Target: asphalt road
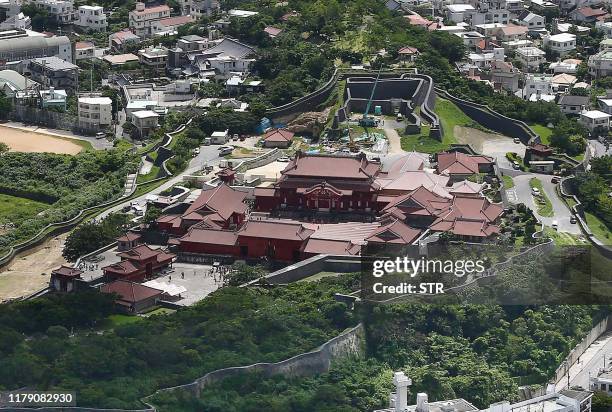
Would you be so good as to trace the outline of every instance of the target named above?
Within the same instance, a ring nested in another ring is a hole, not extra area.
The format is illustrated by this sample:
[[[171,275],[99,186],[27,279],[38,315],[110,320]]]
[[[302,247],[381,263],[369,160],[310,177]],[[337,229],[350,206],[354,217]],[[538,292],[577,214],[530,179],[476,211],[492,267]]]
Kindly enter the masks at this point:
[[[137,202],[140,204],[145,204],[147,195],[158,194],[167,189],[175,185],[180,183],[185,175],[192,174],[200,170],[206,165],[218,165],[222,158],[218,154],[219,145],[211,145],[209,146],[201,146],[199,155],[193,158],[190,162],[186,170],[172,178],[163,184],[149,192],[138,197],[122,203],[107,210],[96,216],[96,219],[103,219],[111,213],[120,211],[126,206],[132,204],[132,202]]]
[[[533,211],[537,219],[545,225],[551,227],[553,220],[558,221],[558,232],[565,232],[577,235],[581,233],[577,224],[570,223],[571,213],[569,209],[556,193],[556,185],[551,182],[552,176],[508,170],[503,170],[504,174],[513,176],[515,187],[507,191],[509,201],[516,204],[523,203]],[[546,217],[538,214],[536,205],[529,182],[532,177],[536,177],[542,184],[543,190],[546,195],[552,204],[554,217]]]
[[[608,332],[592,343],[580,357],[578,362],[571,366],[569,376],[570,387],[575,386],[580,386],[587,390],[589,386],[589,378],[597,376],[599,369],[605,367],[609,367],[610,363],[610,356],[612,353],[612,332]],[[559,391],[568,387],[567,374],[560,381],[556,383],[556,390]]]

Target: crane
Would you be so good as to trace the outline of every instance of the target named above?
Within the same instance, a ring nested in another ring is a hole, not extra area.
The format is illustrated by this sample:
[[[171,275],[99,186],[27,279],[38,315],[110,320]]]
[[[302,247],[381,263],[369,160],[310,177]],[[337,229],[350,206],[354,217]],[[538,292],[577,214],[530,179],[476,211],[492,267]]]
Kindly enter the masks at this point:
[[[381,66],[379,70],[371,91],[370,97],[368,101],[363,115],[359,122],[359,125],[365,128],[369,127],[373,127],[377,125],[376,119],[368,116],[369,112],[375,92],[379,78],[383,67]]]

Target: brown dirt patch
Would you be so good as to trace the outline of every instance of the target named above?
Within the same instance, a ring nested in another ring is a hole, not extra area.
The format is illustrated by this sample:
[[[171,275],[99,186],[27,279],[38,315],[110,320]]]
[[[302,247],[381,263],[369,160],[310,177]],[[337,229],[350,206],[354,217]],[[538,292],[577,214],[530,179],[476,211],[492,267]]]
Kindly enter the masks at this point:
[[[81,146],[69,140],[38,132],[27,131],[4,126],[0,126],[0,142],[6,143],[9,147],[11,151],[30,152],[44,152],[62,154],[76,154],[83,150]]]
[[[68,233],[50,239],[40,246],[34,249],[27,255],[17,257],[7,266],[0,270],[0,301],[15,299],[26,296],[44,288],[49,284],[50,276],[50,272],[66,262],[61,254]]]

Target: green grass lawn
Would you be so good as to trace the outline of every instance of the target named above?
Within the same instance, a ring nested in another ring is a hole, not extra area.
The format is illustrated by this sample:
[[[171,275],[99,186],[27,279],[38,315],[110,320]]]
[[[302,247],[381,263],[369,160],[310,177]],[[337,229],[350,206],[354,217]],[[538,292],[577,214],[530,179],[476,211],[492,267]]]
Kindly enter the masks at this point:
[[[605,223],[596,216],[590,213],[585,212],[585,216],[588,227],[596,238],[605,244],[609,245],[612,244],[612,233]]]
[[[144,313],[142,316],[146,317],[158,315],[164,315],[171,314],[176,312],[176,310],[160,307],[148,312]]]
[[[149,181],[154,179],[157,178],[158,174],[159,174],[160,168],[159,166],[153,165],[149,173],[145,174],[138,174],[137,177],[137,183],[141,183]]]
[[[550,227],[544,227],[544,235],[552,239],[557,246],[572,245],[580,245],[585,243],[580,241],[578,237],[569,233],[559,232]]]
[[[454,126],[462,126],[469,127],[475,123],[458,107],[453,103],[448,100],[442,99],[438,99],[436,102],[435,111],[439,118],[442,124],[444,135],[442,143],[449,145],[456,142],[454,135]]]
[[[548,145],[550,144],[550,137],[552,133],[552,129],[540,124],[533,124],[529,125],[531,129],[539,135],[541,139],[541,143]]]
[[[137,316],[133,316],[121,314],[114,314],[105,319],[97,325],[97,330],[106,330],[115,328],[115,327],[133,323],[142,321],[142,318]]]
[[[17,226],[24,219],[32,218],[45,209],[49,208],[50,205],[45,203],[23,198],[2,194],[0,194],[0,223],[13,223]]]
[[[514,182],[512,177],[507,175],[503,175],[502,177],[504,184],[505,189],[510,189],[514,187]]]
[[[416,151],[426,153],[436,153],[448,149],[449,145],[443,143],[429,136],[430,126],[428,125],[422,125],[420,134],[404,135],[401,138],[401,148],[405,151]]]
[[[123,151],[127,151],[132,149],[133,147],[133,145],[131,143],[124,139],[119,139],[115,141],[114,146],[116,148]]]
[[[541,204],[534,196],[539,215],[546,217],[550,217],[554,216],[552,205],[550,201],[546,195],[543,189],[542,184],[537,178],[533,178],[529,181],[531,188],[538,188],[540,192],[540,198],[545,201]]]

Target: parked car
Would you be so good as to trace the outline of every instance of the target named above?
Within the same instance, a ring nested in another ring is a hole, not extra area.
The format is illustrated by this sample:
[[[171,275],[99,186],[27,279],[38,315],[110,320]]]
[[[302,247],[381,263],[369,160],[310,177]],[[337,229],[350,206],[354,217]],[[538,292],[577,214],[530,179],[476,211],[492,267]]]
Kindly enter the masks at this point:
[[[532,190],[532,195],[536,196],[540,196],[540,191],[537,187],[533,187]]]
[[[552,177],[551,182],[551,183],[555,184],[559,183],[560,179],[559,178],[555,176],[556,177]]]
[[[290,158],[285,156],[281,157],[276,160],[279,162],[289,162],[290,160]]]
[[[556,230],[558,230],[558,222],[557,220],[553,220],[552,223],[552,228]]]
[[[222,146],[219,150],[219,156],[223,156],[231,154],[233,151],[233,147],[226,146]]]
[[[513,139],[514,143],[520,144],[521,142],[521,140],[519,138],[515,138]]]
[[[577,222],[577,218],[575,216],[571,216],[570,219],[570,223],[572,224],[576,224]]]
[[[208,137],[204,139],[204,145],[211,145],[212,141],[212,139]]]
[[[96,132],[95,138],[97,139],[101,139],[106,137],[106,133],[102,132],[98,132],[97,134]]]
[[[239,135],[238,134],[234,134],[233,136],[233,140],[236,141],[240,140],[239,139]]]
[[[195,148],[193,151],[192,155],[194,156],[192,157],[195,157],[200,154],[200,150],[199,148]]]
[[[513,160],[512,165],[513,169],[517,170],[520,169],[520,166],[518,162],[514,161]]]

